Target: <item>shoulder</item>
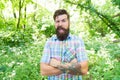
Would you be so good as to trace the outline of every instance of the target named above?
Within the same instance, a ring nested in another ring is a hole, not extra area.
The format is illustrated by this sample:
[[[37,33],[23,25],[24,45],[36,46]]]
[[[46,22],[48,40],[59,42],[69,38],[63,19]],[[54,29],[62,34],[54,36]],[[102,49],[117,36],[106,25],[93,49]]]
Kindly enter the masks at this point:
[[[55,41],[56,37],[56,35],[53,35],[53,36],[47,39],[46,43],[47,45],[50,44]]]
[[[54,35],[46,40],[49,42],[50,41],[55,41],[57,39],[56,35]]]
[[[72,35],[71,33],[70,38],[71,36],[71,40],[78,41],[83,41],[82,38],[76,35]]]

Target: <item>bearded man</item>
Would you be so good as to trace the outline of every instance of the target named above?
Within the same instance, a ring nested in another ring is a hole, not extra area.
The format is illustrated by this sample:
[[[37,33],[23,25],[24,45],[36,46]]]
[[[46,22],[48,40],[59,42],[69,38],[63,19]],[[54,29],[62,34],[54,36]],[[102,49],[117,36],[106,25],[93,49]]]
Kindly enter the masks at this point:
[[[41,75],[46,76],[48,76],[48,80],[82,80],[82,75],[83,75],[87,74],[88,70],[88,59],[85,50],[84,42],[83,41],[80,37],[70,34],[69,30],[70,28],[70,17],[68,13],[65,9],[59,9],[55,11],[53,18],[55,23],[56,35],[53,35],[46,43],[44,48],[43,53],[40,64],[40,69]]]

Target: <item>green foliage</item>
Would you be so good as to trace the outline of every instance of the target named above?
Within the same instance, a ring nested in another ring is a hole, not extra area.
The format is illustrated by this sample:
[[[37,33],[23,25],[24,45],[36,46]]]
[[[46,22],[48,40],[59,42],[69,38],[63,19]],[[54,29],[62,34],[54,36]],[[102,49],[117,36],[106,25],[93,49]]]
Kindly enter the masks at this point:
[[[0,3],[0,9],[4,9],[5,8],[4,1],[1,0]]]
[[[43,50],[44,40],[43,43],[37,44],[38,45],[33,45],[27,44],[23,46],[23,45],[18,46],[20,47],[15,47],[5,46],[0,49],[0,51],[2,51],[0,55],[0,62],[3,64],[0,64],[0,79],[6,79],[19,80],[23,79],[24,80],[24,79],[41,80],[42,77],[40,75],[40,67],[39,69],[40,63],[39,64],[40,59],[42,50]]]
[[[27,30],[29,31],[20,32],[22,31],[6,31],[8,32],[1,31],[0,34],[0,40],[1,44],[13,46],[18,46],[22,44],[23,45],[26,43],[30,43],[33,39],[32,40],[31,30]]]
[[[45,24],[44,26],[43,24],[40,32],[41,33],[45,35],[47,36],[45,37],[51,37],[54,33],[55,35],[55,29],[54,25],[49,25]]]
[[[89,50],[95,49],[94,50],[96,53],[100,50],[101,46],[105,45],[103,44],[102,44],[98,41],[101,39],[93,38],[95,39],[91,38],[93,39],[89,39],[89,41],[86,41],[85,46],[86,44],[86,49]],[[93,42],[93,40],[94,40],[94,41]]]
[[[87,76],[84,76],[84,79],[87,80],[85,79],[99,80],[97,79],[102,80],[118,80],[120,76],[118,75],[120,75],[120,71],[118,70],[120,66],[120,62],[119,64],[120,58],[120,53],[118,52],[120,52],[119,48],[120,50],[119,42],[118,44],[112,43],[110,42],[112,41],[108,41],[107,38],[102,38],[98,37],[100,38],[93,38],[89,40],[86,44],[87,44],[86,46],[89,59],[89,71]],[[96,51],[97,49],[97,53]]]
[[[3,28],[5,28],[5,24],[4,20],[0,17],[0,29]]]
[[[120,0],[112,0],[112,1],[114,5],[118,5],[120,10]]]
[[[94,0],[86,0],[78,1],[80,0],[76,1],[68,0],[66,2],[73,5],[76,5],[78,9],[79,9],[86,12],[86,13],[90,13],[89,14],[87,18],[88,27],[93,30],[89,30],[90,33],[92,33],[92,35],[95,35],[96,32],[101,34],[101,36],[105,36],[107,33],[108,31],[108,33],[111,32],[115,33],[119,38],[120,36],[120,32],[119,34],[120,29],[119,28],[119,24],[115,23],[118,21],[115,22],[113,19],[112,15],[116,13],[116,12],[120,12],[116,9],[115,10],[116,6],[113,6],[110,2],[112,1],[108,0],[110,1],[106,0],[103,2],[105,2],[104,5],[101,6],[103,7],[99,6],[99,4],[94,5],[95,2],[98,2]],[[109,7],[111,7],[112,6],[111,10]],[[97,23],[99,24],[96,25],[96,23]],[[105,5],[108,4],[108,6]],[[91,18],[92,16],[92,20]],[[96,17],[96,21],[95,19]],[[94,25],[95,24],[95,27]],[[91,27],[92,26],[92,29]]]

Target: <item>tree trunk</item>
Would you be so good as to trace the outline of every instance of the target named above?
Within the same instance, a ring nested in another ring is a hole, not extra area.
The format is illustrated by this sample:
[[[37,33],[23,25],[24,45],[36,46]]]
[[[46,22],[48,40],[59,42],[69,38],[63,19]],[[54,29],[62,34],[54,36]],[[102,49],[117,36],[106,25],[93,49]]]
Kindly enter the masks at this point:
[[[25,5],[24,12],[25,10],[24,16],[25,22],[26,20],[26,7]],[[23,29],[27,28],[26,27],[26,21],[23,26]]]
[[[21,11],[22,5],[21,4],[21,0],[19,0],[19,15],[17,25],[17,30],[19,28],[20,24],[21,15]]]
[[[14,7],[13,7],[12,7],[13,13],[13,15],[15,19],[17,18]],[[12,5],[13,6],[13,2],[14,1],[10,0],[12,4]]]
[[[36,13],[37,7],[37,3],[35,3],[34,8],[35,11],[33,17],[33,21],[36,21]]]

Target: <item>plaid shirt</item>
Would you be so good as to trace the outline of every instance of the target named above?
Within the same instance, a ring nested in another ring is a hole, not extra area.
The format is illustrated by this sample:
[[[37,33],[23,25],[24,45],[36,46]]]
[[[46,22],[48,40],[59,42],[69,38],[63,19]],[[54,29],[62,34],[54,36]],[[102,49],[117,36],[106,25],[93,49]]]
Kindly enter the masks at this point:
[[[84,61],[88,59],[86,54],[85,51],[84,43],[81,38],[80,38],[76,36],[74,36],[70,34],[67,38],[66,40],[62,41],[60,41],[58,40],[56,35],[52,36],[46,43],[44,48],[43,55],[41,61],[41,62],[49,64],[51,58],[56,58],[56,59],[61,61],[64,62],[69,62],[73,59],[76,58],[78,62],[80,62]],[[63,73],[63,74],[55,76],[48,76],[48,80],[82,80],[82,77],[80,75],[78,76],[65,73]]]

